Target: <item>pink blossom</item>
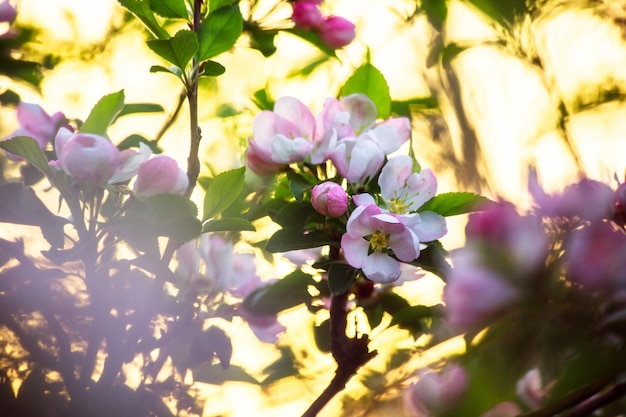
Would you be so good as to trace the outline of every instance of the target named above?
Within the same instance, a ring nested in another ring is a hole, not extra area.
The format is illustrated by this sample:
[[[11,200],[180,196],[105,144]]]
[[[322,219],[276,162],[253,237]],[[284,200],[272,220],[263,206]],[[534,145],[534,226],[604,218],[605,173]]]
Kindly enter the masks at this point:
[[[401,276],[400,264],[396,258],[404,262],[411,262],[419,256],[419,241],[415,234],[395,216],[385,212],[374,204],[360,205],[352,212],[346,226],[346,233],[342,236],[341,245],[347,262],[355,268],[360,268],[368,279],[381,283],[388,283],[396,280]]]
[[[334,130],[336,131],[338,139],[349,137],[354,137],[374,126],[377,116],[377,108],[371,99],[364,94],[357,93],[343,97],[340,101],[334,98],[326,98],[322,111],[317,115],[317,133],[320,134]]]
[[[136,196],[147,197],[159,193],[184,194],[188,187],[188,178],[185,172],[181,169],[173,158],[165,155],[157,155],[143,163],[139,167],[133,190]]]
[[[322,24],[319,28],[319,34],[323,42],[329,47],[333,49],[338,49],[348,45],[354,40],[356,35],[355,30],[355,25],[349,21],[339,16],[329,16],[324,19]]]
[[[401,155],[389,159],[383,168],[379,177],[378,183],[381,189],[381,195],[390,211],[398,214],[402,214],[417,210],[426,202],[435,196],[437,188],[437,181],[433,172],[429,169],[425,169],[420,172],[414,172],[413,168],[414,164],[411,157],[405,155]]]
[[[211,285],[216,291],[225,291],[232,287],[232,282],[234,275],[234,268],[235,256],[233,243],[216,234],[205,233],[201,236],[199,250],[202,258],[205,264],[205,270],[203,276]]]
[[[321,11],[315,4],[306,2],[297,2],[293,4],[293,10],[292,19],[297,27],[307,30],[317,29],[320,28],[324,21],[324,18]]]
[[[580,229],[574,230],[566,237],[564,258],[567,269],[567,278],[580,285],[584,290],[609,292],[626,283],[626,235],[623,229],[618,229],[612,224],[604,222],[595,222]]]
[[[448,320],[450,325],[460,331],[475,330],[487,324],[490,320],[510,307],[520,296],[518,289],[504,277],[482,265],[480,257],[474,248],[467,246],[452,253],[452,258],[454,267],[448,278],[448,282],[444,290],[444,300],[446,304]]]
[[[338,217],[344,214],[348,209],[348,196],[342,187],[336,183],[330,181],[326,181],[313,187],[311,199],[311,202],[316,211],[323,215],[333,217]]]
[[[247,154],[248,166],[260,175],[265,175],[274,168],[296,162],[304,161],[310,154],[314,147],[315,133],[315,119],[308,107],[293,97],[282,97],[275,104],[273,112],[263,111],[256,116],[253,122],[253,137],[249,139],[249,148]]]
[[[404,400],[405,408],[411,417],[425,417],[450,411],[456,406],[466,391],[468,386],[468,376],[462,367],[455,363],[450,363],[440,372],[436,372],[429,370],[424,370],[418,373],[418,381],[410,385],[404,392]]]
[[[14,21],[17,15],[17,10],[10,0],[2,0],[0,3],[0,23],[6,22],[11,23]]]
[[[54,139],[61,125],[66,121],[66,117],[60,111],[51,116],[46,113],[40,105],[24,102],[20,102],[17,107],[16,115],[20,127],[2,140],[7,140],[19,136],[26,136],[35,139],[41,149],[45,149],[48,144]],[[20,160],[22,159],[13,155],[8,155],[15,160]]]
[[[539,207],[539,213],[545,216],[554,217],[578,218],[591,221],[604,219],[612,217],[615,207],[614,193],[608,185],[601,182],[586,178],[577,183],[567,186],[562,193],[550,195],[545,192],[540,186],[535,172],[531,171],[529,178],[529,189],[535,201]]]
[[[356,185],[362,185],[367,183],[378,174],[384,162],[385,155],[378,145],[376,141],[366,134],[356,138],[345,138],[339,141],[331,154],[331,160],[336,168],[339,175],[347,179],[348,183]]]
[[[140,143],[139,150],[131,149],[125,149],[120,152],[121,159],[115,174],[108,180],[109,184],[116,184],[125,182],[129,180],[137,174],[140,166],[149,159],[151,152],[150,148],[145,143]]]
[[[118,148],[106,138],[98,135],[85,133],[73,133],[65,128],[61,128],[58,133],[55,142],[58,160],[52,164],[62,169],[70,176],[76,180],[84,183],[93,185],[106,183],[117,170],[121,160],[121,156]]]
[[[466,229],[466,235],[469,243],[473,243],[478,241],[482,244],[487,244],[490,249],[502,254],[502,259],[509,260],[508,270],[511,274],[522,276],[531,272],[544,265],[548,253],[549,241],[540,219],[534,216],[521,216],[511,203],[502,202],[498,204],[490,205],[486,210],[470,214]]]
[[[309,4],[320,5],[325,0],[296,0],[296,3],[302,3]]]

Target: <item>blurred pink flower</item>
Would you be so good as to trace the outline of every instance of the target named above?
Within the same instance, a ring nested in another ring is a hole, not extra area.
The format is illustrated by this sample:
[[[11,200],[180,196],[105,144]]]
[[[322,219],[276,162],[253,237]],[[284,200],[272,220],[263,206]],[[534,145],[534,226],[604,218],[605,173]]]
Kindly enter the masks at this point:
[[[359,205],[351,214],[346,227],[346,232],[342,237],[341,244],[346,260],[352,267],[361,269],[367,278],[373,281],[381,283],[389,283],[398,279],[401,275],[400,264],[395,258],[405,262],[411,262],[419,256],[419,241],[412,231],[407,228],[395,215],[387,213],[374,204]]]
[[[427,417],[436,414],[444,413],[453,409],[465,393],[468,385],[468,376],[462,367],[455,363],[450,363],[440,372],[436,372],[429,370],[424,370],[418,373],[418,381],[410,385],[404,392],[404,402],[405,408],[411,417]]]
[[[532,409],[536,409],[540,407],[542,402],[546,395],[546,391],[543,386],[540,372],[538,368],[533,368],[524,375],[516,384],[516,392],[518,396],[523,402],[527,406]]]
[[[134,194],[138,196],[145,197],[160,193],[179,194],[184,194],[188,187],[188,178],[186,174],[178,165],[174,159],[166,155],[157,155],[142,163],[139,167],[133,189]]]
[[[378,145],[376,141],[366,134],[356,138],[351,137],[340,140],[331,154],[331,159],[339,174],[343,177],[347,179],[348,183],[356,185],[362,185],[367,183],[378,174],[384,162],[385,155]]]
[[[317,29],[320,28],[324,21],[322,13],[316,4],[307,2],[297,2],[293,4],[293,10],[292,19],[296,27],[307,30]]]
[[[1,140],[7,140],[19,136],[26,136],[35,139],[42,150],[54,139],[59,129],[66,119],[63,113],[57,112],[51,116],[46,113],[40,105],[24,102],[20,102],[17,107],[16,115],[19,124],[19,128]],[[22,159],[11,154],[9,157],[14,160],[20,160]]]
[[[106,183],[117,170],[121,160],[121,156],[117,147],[106,138],[98,135],[85,133],[74,133],[65,128],[61,128],[55,139],[55,144],[58,160],[50,163],[62,169],[75,180],[88,184],[96,185]]]
[[[0,23],[6,22],[11,23],[14,21],[17,15],[17,10],[10,0],[0,0]]]
[[[355,25],[344,18],[337,16],[327,16],[319,28],[319,34],[323,42],[332,49],[338,49],[346,46],[354,40],[356,35],[355,30]]]
[[[338,217],[346,213],[348,209],[348,197],[344,189],[338,184],[331,181],[327,181],[320,184],[315,185],[312,190],[311,202],[316,211],[325,216]]]
[[[548,237],[542,225],[540,218],[531,215],[521,216],[512,204],[505,202],[491,205],[483,211],[472,213],[469,217],[466,227],[466,236],[469,245],[477,242],[487,245],[487,250],[497,252],[502,255],[502,259],[507,259],[511,261],[506,272],[518,276],[524,276],[540,267],[545,263],[549,247]]]
[[[150,158],[151,152],[150,148],[145,143],[140,143],[139,150],[131,149],[127,149],[120,151],[121,159],[117,169],[113,176],[108,180],[109,184],[116,184],[128,181],[137,174],[140,166]]]
[[[615,210],[615,203],[613,190],[608,185],[601,182],[586,178],[577,183],[567,186],[562,193],[550,195],[545,192],[539,184],[537,176],[535,172],[531,171],[529,175],[529,190],[539,208],[538,212],[547,217],[561,217],[572,218],[577,217],[584,220],[592,221],[610,218]]]
[[[480,416],[483,417],[515,417],[522,413],[519,407],[515,403],[509,402],[503,402],[496,405],[485,413]]]
[[[488,321],[507,309],[519,296],[519,291],[504,277],[492,271],[482,264],[480,256],[473,247],[466,246],[452,253],[453,269],[448,278],[448,282],[445,288],[443,297],[446,305],[448,321],[451,326],[460,331],[477,330],[486,325]]]
[[[565,241],[565,251],[564,258],[567,269],[566,277],[581,286],[584,290],[593,291],[610,292],[626,284],[626,235],[623,229],[619,229],[613,224],[605,222],[595,222],[570,232]]]

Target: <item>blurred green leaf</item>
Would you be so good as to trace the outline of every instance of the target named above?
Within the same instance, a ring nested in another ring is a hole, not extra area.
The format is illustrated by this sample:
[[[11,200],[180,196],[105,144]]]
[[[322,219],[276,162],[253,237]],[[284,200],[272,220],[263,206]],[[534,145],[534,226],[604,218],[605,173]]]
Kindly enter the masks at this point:
[[[227,218],[223,219],[217,219],[211,220],[204,224],[202,231],[203,233],[207,232],[228,231],[256,231],[254,225],[247,220],[240,218]]]
[[[85,133],[90,133],[103,136],[106,136],[107,130],[110,124],[113,122],[124,107],[124,101],[125,97],[124,90],[120,90],[120,91],[103,96],[93,108],[85,121],[79,129],[80,132]]]
[[[445,217],[452,216],[479,211],[492,202],[492,201],[485,197],[477,194],[466,192],[451,192],[447,193],[439,194],[429,200],[421,207],[419,211],[433,211]]]
[[[168,32],[158,23],[150,6],[150,0],[118,0],[118,2],[132,13],[145,25],[155,38],[160,39],[168,39],[170,36]]]
[[[400,115],[405,116],[409,116],[412,110],[415,111],[433,109],[438,109],[439,106],[436,98],[431,96],[432,97],[423,97],[415,98],[404,101],[391,101],[391,112]]]
[[[232,5],[234,3],[238,2],[238,0],[208,0],[209,6],[209,11],[212,12],[226,6]]]
[[[186,19],[189,17],[185,3],[185,0],[149,0],[150,7],[153,12],[163,17],[170,18],[181,18]]]
[[[165,40],[166,39],[151,40],[147,42],[148,47],[165,60],[184,70],[191,59],[195,55],[199,48],[197,34],[189,30],[179,30],[172,38]]]
[[[518,17],[522,16],[529,11],[528,4],[532,4],[536,1],[520,0],[508,0],[504,1],[500,0],[464,0],[466,1],[475,7],[486,16],[502,25],[508,26],[514,23]]]
[[[433,273],[445,281],[451,270],[450,266],[446,260],[448,254],[439,241],[435,241],[428,244],[426,248],[421,250],[418,258],[410,263],[412,265],[417,266],[429,272]]]
[[[327,55],[332,57],[336,57],[336,51],[333,49],[327,46],[325,42],[323,42],[318,32],[310,30],[306,30],[298,28],[288,28],[283,30],[284,32],[292,34],[310,43],[316,47]]]
[[[216,77],[221,75],[225,73],[226,69],[224,66],[217,62],[209,60],[208,62],[207,60],[204,66],[204,69],[201,75],[205,76],[209,76]]]
[[[268,29],[264,29],[257,27],[248,27],[247,32],[250,37],[250,47],[259,51],[266,58],[272,55],[277,51],[276,47],[274,43],[276,35],[278,34],[278,30]]]
[[[197,217],[197,209],[194,203],[184,196],[172,194],[157,194],[144,199],[134,199],[129,205],[124,216],[120,218],[110,222],[116,234],[123,238],[140,250],[146,250],[146,248],[153,248],[157,237],[168,237],[181,244],[197,237],[201,234],[201,223]]]
[[[314,326],[314,337],[317,348],[322,352],[330,352],[330,321],[331,320],[327,319]]]
[[[239,168],[223,172],[214,177],[208,187],[204,198],[203,211],[203,221],[212,218],[226,209],[237,199],[243,188],[245,172],[245,167]]]
[[[261,89],[256,91],[253,95],[253,101],[259,110],[273,110],[274,105],[275,101],[270,98],[266,89]]]
[[[11,89],[6,90],[0,94],[0,105],[5,106],[17,106],[21,100],[19,94]],[[2,72],[1,69],[0,72]]]
[[[447,7],[446,0],[421,0],[421,8],[426,14],[429,20],[437,30],[441,30],[442,26],[446,19],[448,10]]]
[[[222,385],[226,382],[230,381],[243,382],[254,384],[259,384],[259,382],[242,367],[235,365],[230,365],[225,369],[218,364],[206,364],[193,371],[193,378],[195,382],[201,382],[214,385]]]
[[[198,60],[203,61],[218,55],[232,48],[242,32],[243,28],[243,19],[238,4],[222,7],[210,13],[206,19],[201,23],[198,31],[199,47]]]
[[[338,245],[337,242],[330,240],[326,233],[318,230],[315,230],[305,234],[301,229],[287,229],[289,228],[279,230],[272,235],[268,241],[265,248],[268,252],[273,253],[286,252],[291,250],[306,249],[329,245]]]
[[[32,189],[21,184],[17,183],[5,183],[0,186],[0,222],[27,225],[39,226],[44,237],[53,248],[63,247],[64,243],[64,225],[68,223],[66,219],[53,215],[38,197]]]
[[[296,270],[281,279],[271,284],[266,285],[257,289],[247,296],[244,301],[244,305],[246,309],[252,312],[263,315],[271,315],[276,314],[282,311],[310,301],[311,297],[308,291],[308,287],[317,284],[311,275],[305,273],[300,270]]]
[[[32,138],[24,136],[18,136],[7,140],[0,141],[0,147],[6,151],[23,158],[30,163],[45,175],[50,175],[50,168],[47,159],[36,140]]]
[[[123,140],[117,145],[118,149],[122,150],[132,148],[138,148],[140,143],[143,143],[150,147],[151,151],[156,154],[162,153],[163,151],[155,142],[148,139],[138,134],[132,134],[127,137]]]
[[[389,87],[383,75],[377,68],[370,64],[366,63],[357,69],[351,77],[346,82],[341,90],[341,95],[345,97],[351,94],[360,93],[367,95],[375,104],[378,112],[378,117],[383,118],[389,117],[391,108],[391,100],[389,91]]]
[[[348,291],[352,285],[357,275],[358,270],[347,264],[340,263],[336,263],[331,265],[328,271],[328,285],[330,290],[333,295],[341,295]]]
[[[445,313],[445,307],[440,304],[433,306],[427,306],[419,305],[406,307],[397,312],[392,315],[392,319],[390,326],[398,325],[401,328],[409,330],[415,338],[428,331],[425,319],[429,319],[435,317],[442,317]]]

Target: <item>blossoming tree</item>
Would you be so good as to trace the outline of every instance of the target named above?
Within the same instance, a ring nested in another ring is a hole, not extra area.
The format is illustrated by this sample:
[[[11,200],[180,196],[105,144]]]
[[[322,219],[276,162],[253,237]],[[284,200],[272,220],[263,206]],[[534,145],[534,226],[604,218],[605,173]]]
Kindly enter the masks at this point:
[[[160,148],[157,138],[113,138],[110,129],[120,118],[160,109],[147,103],[127,103],[123,89],[100,98],[84,121],[59,112],[48,114],[42,107],[5,92],[1,97],[14,104],[19,128],[0,141],[8,162],[31,174],[0,183],[0,222],[36,227],[48,247],[31,254],[23,239],[0,239],[0,326],[18,353],[5,349],[0,370],[0,402],[7,415],[96,415],[145,416],[200,415],[203,410],[190,385],[195,382],[217,384],[230,380],[268,385],[285,375],[270,375],[262,382],[231,360],[239,346],[232,342],[229,323],[242,319],[261,343],[278,344],[283,333],[304,331],[280,323],[284,312],[300,308],[321,319],[314,326],[316,348],[335,359],[334,374],[301,415],[316,416],[384,347],[372,348],[377,329],[400,327],[416,349],[391,351],[402,366],[388,364],[389,375],[441,341],[464,337],[466,350],[421,369],[382,378],[380,390],[402,400],[404,413],[413,416],[551,416],[613,415],[624,407],[624,286],[626,282],[625,187],[584,178],[554,194],[546,193],[532,170],[528,186],[535,205],[526,212],[501,199],[491,200],[469,191],[438,194],[435,170],[422,166],[413,146],[410,104],[393,100],[383,74],[366,58],[323,103],[308,103],[290,95],[273,100],[260,93],[240,166],[209,176],[201,175],[199,83],[202,77],[219,77],[228,69],[213,59],[230,49],[244,34],[265,57],[275,53],[274,38],[281,30],[295,35],[331,57],[354,40],[357,27],[343,17],[325,14],[320,1],[302,0],[276,3],[290,10],[290,20],[274,27],[243,16],[244,3],[230,0],[119,0],[120,5],[143,24],[151,36],[146,45],[169,65],[153,65],[149,71],[170,74],[180,80],[189,112],[189,134],[186,170]],[[263,280],[253,250],[241,251],[241,245],[267,219],[277,226],[269,237],[258,244],[266,255],[287,253],[299,266],[286,276]],[[446,282],[441,304],[421,305],[397,289],[429,273]],[[496,2],[471,2],[509,29],[517,17],[530,13],[523,1],[506,7]],[[465,246],[448,253],[439,240],[448,232],[447,217],[469,213]],[[415,12],[424,13],[436,30],[446,18],[446,1],[419,2]],[[15,28],[2,35],[0,49],[15,66],[38,67],[11,54],[21,45]],[[0,21],[12,23],[18,15],[12,1],[0,1]],[[354,316],[366,320],[371,334],[347,331]],[[0,66],[5,75],[37,85],[37,74],[16,74]],[[443,66],[448,65],[455,52],[439,51]],[[202,195],[200,208],[190,197],[199,185]],[[139,375],[133,383],[127,370],[132,365]],[[261,178],[262,186],[253,186],[250,177]]]

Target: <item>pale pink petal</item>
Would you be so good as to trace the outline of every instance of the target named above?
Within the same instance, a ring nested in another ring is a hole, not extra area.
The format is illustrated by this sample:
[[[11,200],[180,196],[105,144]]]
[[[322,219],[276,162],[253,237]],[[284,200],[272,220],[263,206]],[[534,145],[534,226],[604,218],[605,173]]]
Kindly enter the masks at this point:
[[[400,276],[400,263],[391,257],[381,252],[375,251],[368,255],[363,263],[362,268],[363,272],[368,279],[380,283],[389,283],[397,280]]]

